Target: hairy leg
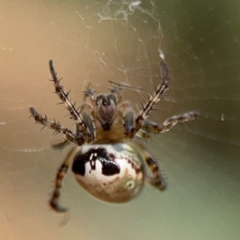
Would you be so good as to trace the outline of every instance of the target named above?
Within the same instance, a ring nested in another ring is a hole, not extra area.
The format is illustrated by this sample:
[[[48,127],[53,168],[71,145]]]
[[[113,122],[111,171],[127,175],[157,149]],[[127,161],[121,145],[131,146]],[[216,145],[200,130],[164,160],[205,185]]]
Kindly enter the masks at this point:
[[[49,63],[50,70],[53,78],[51,81],[53,81],[55,89],[55,91],[61,100],[65,105],[71,116],[77,123],[79,126],[83,136],[86,142],[90,143],[91,142],[94,140],[94,136],[91,133],[88,127],[84,121],[82,116],[75,106],[75,102],[74,104],[69,96],[70,92],[65,92],[63,88],[64,87],[60,85],[60,79],[58,79],[57,74],[54,69],[52,60],[50,60]]]
[[[200,115],[197,111],[193,110],[179,115],[175,115],[167,119],[161,124],[159,124],[149,121],[146,120],[143,125],[141,130],[142,130],[148,133],[162,133],[171,130],[176,124],[181,123],[182,123],[194,120]]]
[[[160,65],[162,69],[162,83],[158,85],[157,89],[155,90],[153,94],[149,96],[149,98],[148,102],[144,105],[142,106],[142,110],[139,115],[135,119],[133,127],[130,129],[125,129],[125,133],[126,137],[131,138],[133,138],[136,134],[142,127],[144,123],[144,122],[148,117],[153,108],[162,98],[162,97],[164,94],[168,89],[168,72],[166,64],[163,62],[161,62]]]
[[[66,175],[70,165],[72,163],[73,157],[77,150],[79,150],[79,147],[73,147],[66,157],[64,161],[61,165],[57,173],[55,181],[55,187],[49,202],[50,207],[57,212],[65,212],[69,210],[65,207],[61,206],[60,201],[61,193],[61,189],[63,184],[63,180]]]
[[[150,169],[153,175],[153,177],[149,176],[145,177],[149,184],[150,184],[155,187],[161,191],[164,191],[166,188],[166,184],[163,178],[161,173],[160,168],[156,159],[155,160],[147,150],[145,146],[140,142],[140,140],[135,139],[134,141],[137,143],[138,147],[147,165]]]
[[[36,122],[44,126],[44,127],[48,127],[52,129],[57,133],[59,133],[63,134],[66,139],[71,142],[79,146],[81,146],[84,142],[84,140],[82,136],[76,136],[76,135],[72,133],[72,131],[66,128],[62,127],[60,123],[58,122],[49,120],[46,115],[44,116],[43,116],[36,111],[32,106],[30,109],[29,108],[31,114],[34,118]]]

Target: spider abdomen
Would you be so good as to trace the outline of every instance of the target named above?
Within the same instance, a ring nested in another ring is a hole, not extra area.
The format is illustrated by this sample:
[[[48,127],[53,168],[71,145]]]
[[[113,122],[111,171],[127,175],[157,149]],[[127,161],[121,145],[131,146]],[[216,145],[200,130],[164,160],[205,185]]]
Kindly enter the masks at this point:
[[[124,143],[108,143],[104,144],[84,145],[74,158],[72,169],[79,184],[88,192],[95,197],[103,201],[119,203],[128,201],[137,196],[141,191],[144,183],[145,173],[142,157],[134,146]]]

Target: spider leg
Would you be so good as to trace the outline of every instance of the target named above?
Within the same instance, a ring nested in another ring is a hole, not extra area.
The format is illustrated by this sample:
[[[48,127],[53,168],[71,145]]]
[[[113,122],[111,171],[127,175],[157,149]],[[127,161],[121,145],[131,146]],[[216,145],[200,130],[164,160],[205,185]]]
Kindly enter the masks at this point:
[[[144,145],[138,140],[135,137],[134,141],[137,142],[140,152],[141,150],[141,155],[142,155],[147,165],[150,169],[153,175],[153,177],[147,176],[146,177],[147,182],[161,191],[164,191],[166,188],[166,183],[163,178],[161,174],[160,168],[156,159],[154,159],[151,155],[146,149]]]
[[[162,124],[158,124],[150,121],[145,120],[142,126],[141,130],[142,130],[148,133],[162,133],[168,131],[173,128],[176,124],[181,123],[182,123],[194,120],[200,115],[197,111],[193,110],[179,115],[175,115],[165,120]]]
[[[60,81],[57,76],[57,74],[54,69],[52,60],[50,60],[49,63],[50,70],[53,78],[54,79],[50,80],[54,82],[55,90],[55,91],[59,97],[65,105],[70,114],[72,118],[76,121],[80,128],[84,139],[85,139],[85,141],[89,143],[93,141],[94,140],[94,136],[91,134],[89,129],[84,120],[82,116],[75,107],[75,103],[73,103],[69,95],[70,92],[65,92],[63,88],[64,87],[60,85]]]
[[[123,124],[125,131],[125,135],[127,132],[131,132],[134,127],[134,111],[131,103],[129,102],[126,102],[122,103],[119,107],[120,113],[123,119]]]
[[[76,147],[73,147],[66,157],[64,161],[60,167],[57,173],[55,180],[55,187],[49,202],[50,207],[57,212],[65,212],[69,210],[65,207],[61,206],[60,202],[61,190],[63,184],[63,180],[66,175],[73,158],[74,155],[79,148],[79,147],[74,146]]]
[[[94,138],[95,140],[96,136],[96,130],[94,121],[92,115],[93,110],[91,106],[92,105],[90,105],[86,103],[84,103],[80,108],[81,110],[82,118],[84,122],[88,128],[88,129],[90,133]],[[77,132],[81,132],[81,130],[78,124],[77,126]]]
[[[60,150],[64,148],[70,144],[72,142],[69,142],[65,137],[64,139],[60,139],[56,141],[52,142],[51,143],[51,147],[56,150]],[[76,136],[78,139],[82,138],[81,129],[80,131],[79,125],[76,124]]]
[[[148,117],[153,108],[162,98],[162,97],[164,94],[168,89],[168,70],[166,64],[163,62],[161,62],[160,65],[162,69],[162,75],[163,75],[161,84],[159,84],[157,88],[153,94],[149,96],[149,98],[148,102],[144,105],[142,106],[142,110],[135,120],[134,125],[131,129],[132,130],[125,129],[125,133],[126,137],[133,138],[135,135],[141,128],[144,122]]]
[[[68,129],[61,126],[59,122],[48,120],[47,116],[43,116],[36,111],[32,106],[30,109],[29,108],[31,114],[34,118],[37,123],[39,123],[45,127],[47,126],[48,127],[52,129],[57,133],[62,133],[68,141],[69,141],[79,146],[80,146],[85,142],[83,137],[81,136],[76,136],[76,135],[72,133],[72,131]]]

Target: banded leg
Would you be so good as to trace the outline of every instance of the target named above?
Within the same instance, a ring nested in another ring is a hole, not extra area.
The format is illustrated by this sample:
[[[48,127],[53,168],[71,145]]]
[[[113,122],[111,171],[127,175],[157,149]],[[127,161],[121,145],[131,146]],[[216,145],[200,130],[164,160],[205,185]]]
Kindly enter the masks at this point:
[[[158,124],[150,121],[145,120],[141,130],[145,131],[147,133],[162,133],[171,130],[176,124],[181,123],[182,123],[194,120],[200,115],[197,111],[193,110],[182,114],[173,116],[165,120],[162,124]]]
[[[73,147],[71,151],[69,152],[64,161],[60,167],[57,173],[55,181],[55,187],[49,202],[50,207],[57,212],[65,212],[69,210],[65,207],[61,206],[60,201],[61,193],[61,189],[63,185],[63,180],[66,175],[70,165],[73,159],[73,157],[77,150],[79,150],[79,147]]]
[[[65,139],[58,140],[53,142],[51,142],[51,147],[56,150],[61,150],[70,144],[72,143],[70,142],[65,138]],[[81,138],[83,139],[81,132],[79,128],[79,125],[76,125],[76,138],[80,139]]]
[[[150,169],[153,175],[153,177],[147,176],[146,179],[148,182],[150,184],[155,187],[161,191],[163,191],[165,190],[167,186],[161,174],[159,166],[157,160],[154,159],[151,155],[146,149],[143,144],[139,141],[135,139],[135,140],[140,148],[141,153],[145,160],[147,165]]]
[[[137,132],[141,129],[144,123],[144,122],[148,117],[153,108],[162,98],[162,97],[164,94],[168,89],[168,70],[166,64],[163,62],[161,62],[160,65],[162,69],[162,83],[158,85],[157,89],[155,91],[152,95],[150,95],[148,102],[144,105],[142,107],[142,111],[141,111],[139,116],[136,119],[133,127],[130,131],[127,129],[125,129],[125,135],[130,138],[133,138]]]
[[[69,92],[65,92],[63,88],[64,87],[60,85],[60,81],[57,76],[57,74],[54,69],[52,60],[50,60],[49,63],[51,73],[53,78],[54,79],[50,80],[54,82],[55,90],[55,91],[61,100],[65,105],[71,116],[77,123],[79,126],[82,133],[83,137],[88,144],[94,140],[94,136],[91,133],[88,127],[85,123],[81,115],[75,107],[75,103],[73,103],[69,95],[70,91]]]
[[[83,145],[84,141],[83,137],[81,136],[76,136],[76,135],[72,133],[72,131],[68,129],[61,126],[59,122],[48,120],[47,116],[45,115],[44,117],[40,114],[32,107],[29,109],[31,114],[34,118],[36,122],[44,126],[44,127],[48,127],[52,129],[57,133],[62,133],[68,141],[69,141],[79,146]]]

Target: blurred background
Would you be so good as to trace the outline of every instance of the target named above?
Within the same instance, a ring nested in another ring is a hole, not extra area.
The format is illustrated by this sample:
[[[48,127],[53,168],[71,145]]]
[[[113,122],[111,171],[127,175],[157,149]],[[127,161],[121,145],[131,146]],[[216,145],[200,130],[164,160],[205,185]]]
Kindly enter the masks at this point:
[[[22,239],[27,240],[81,239],[96,240],[147,239],[154,240],[161,239],[168,240],[239,239],[240,205],[240,162],[239,158],[240,148],[240,89],[240,2],[236,0],[227,1],[219,0],[202,1],[174,0],[141,0],[51,1],[41,0],[12,1],[0,0],[0,7],[0,170],[0,240]],[[177,126],[170,132],[154,137],[146,143],[148,148],[158,161],[168,184],[168,191],[161,193],[147,185],[139,198],[123,205],[112,205],[101,202],[91,197],[79,187],[70,171],[65,181],[62,196],[62,204],[70,208],[70,216],[65,216],[51,211],[47,204],[57,169],[70,148],[60,151],[52,150],[50,143],[55,140],[51,130],[46,129],[40,131],[42,127],[29,118],[29,107],[34,106],[38,111],[58,120],[65,126],[74,129],[73,123],[68,117],[64,117],[67,113],[63,105],[57,105],[59,99],[55,96],[49,73],[48,60],[53,59],[56,70],[66,90],[72,89],[71,96],[80,105],[83,100],[83,92],[87,83],[91,83],[98,92],[108,92],[110,87],[109,80],[143,88],[145,93],[124,89],[124,98],[134,102],[138,106],[147,99],[147,94],[153,90],[161,80],[161,71],[158,63],[163,56],[169,69],[170,81],[170,89],[152,114],[151,119],[160,123],[170,116],[194,109],[201,111],[201,117],[196,121]],[[59,226],[68,217],[68,222],[63,226]]]

